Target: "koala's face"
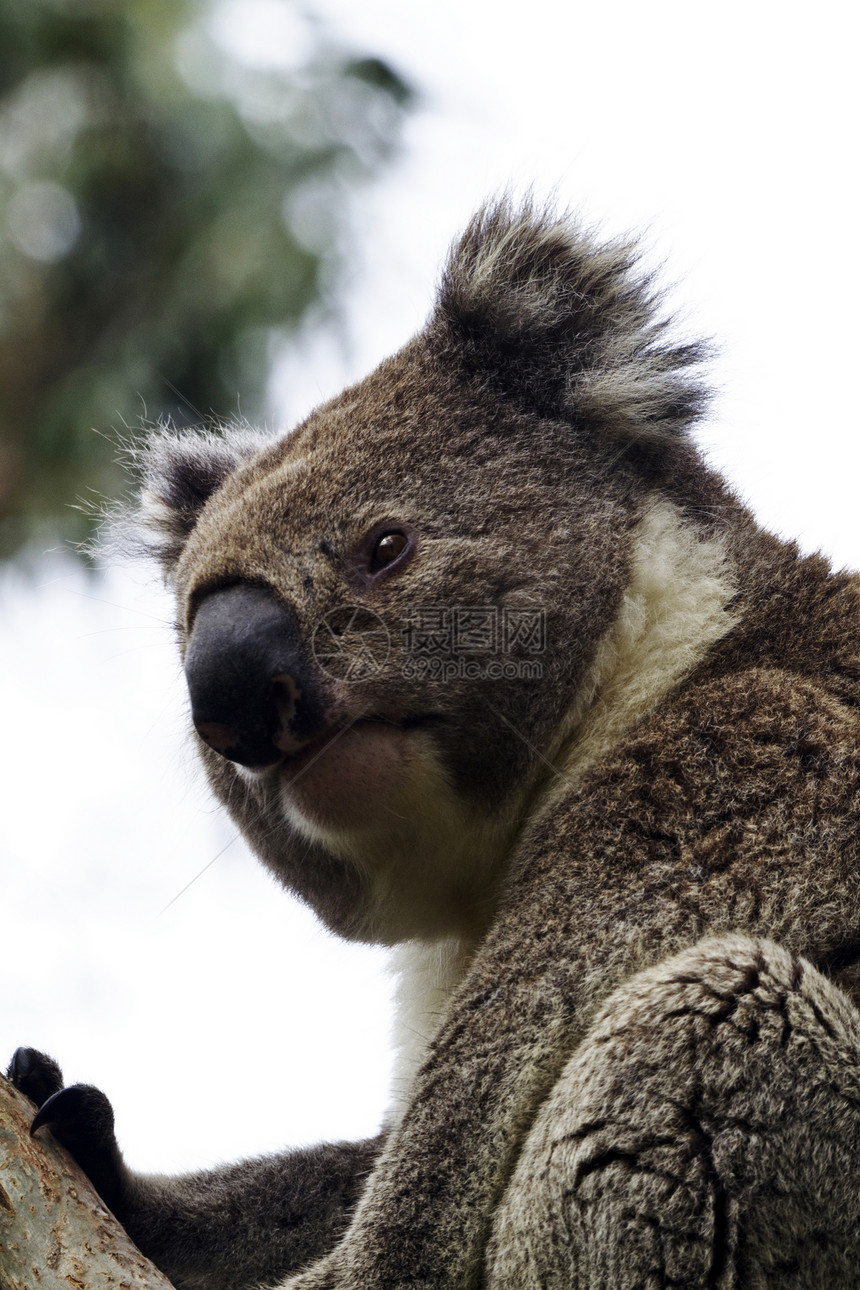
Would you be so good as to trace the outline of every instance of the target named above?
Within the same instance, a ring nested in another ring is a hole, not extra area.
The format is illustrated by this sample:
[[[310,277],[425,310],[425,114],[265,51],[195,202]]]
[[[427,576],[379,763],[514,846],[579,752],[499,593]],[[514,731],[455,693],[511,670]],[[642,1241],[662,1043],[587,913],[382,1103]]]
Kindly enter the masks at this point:
[[[566,227],[549,228],[501,209],[477,220],[454,253],[436,311],[424,332],[378,370],[275,443],[239,431],[220,436],[162,436],[153,448],[141,520],[176,586],[180,637],[197,737],[212,785],[265,863],[343,936],[384,941],[484,930],[514,841],[553,775],[552,758],[582,699],[594,650],[616,615],[630,566],[631,530],[648,490],[623,456],[648,451],[647,470],[660,472],[659,455],[699,395],[671,367],[691,362],[688,351],[662,351],[650,333],[635,341],[649,302],[625,286],[629,252],[574,244]]]
[[[285,438],[250,453],[210,495],[197,515],[174,570],[181,641],[195,726],[212,783],[266,862],[342,934],[385,941],[478,926],[491,884],[536,783],[549,773],[545,760],[594,644],[611,614],[625,556],[612,503],[576,502],[576,488],[588,464],[555,441],[552,427],[489,403],[485,393],[451,377],[432,355],[413,345]],[[204,491],[205,444],[197,439],[183,467],[185,492]]]

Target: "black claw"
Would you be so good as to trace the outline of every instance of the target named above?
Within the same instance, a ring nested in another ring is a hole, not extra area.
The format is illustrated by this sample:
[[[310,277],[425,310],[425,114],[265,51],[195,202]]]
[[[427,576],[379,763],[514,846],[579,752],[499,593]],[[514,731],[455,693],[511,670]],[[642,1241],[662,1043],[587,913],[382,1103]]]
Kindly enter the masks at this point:
[[[53,1059],[35,1049],[27,1047],[19,1047],[13,1055],[7,1071],[7,1077],[17,1089],[30,1098],[37,1106],[41,1106],[44,1102],[63,1087],[63,1079],[60,1067]]]
[[[47,1098],[38,1109],[31,1123],[30,1130],[30,1137],[34,1136],[37,1130],[42,1127],[56,1122],[54,1112],[57,1101],[67,1090],[61,1089]]]
[[[109,1100],[99,1089],[86,1085],[79,1084],[58,1090],[42,1104],[33,1120],[30,1130],[31,1137],[40,1127],[51,1125],[56,1137],[74,1152],[84,1144],[89,1151],[96,1150],[113,1141],[114,1129],[114,1115]]]
[[[108,1098],[98,1088],[79,1084],[58,1090],[44,1102],[35,1115],[30,1128],[31,1137],[42,1127],[49,1126],[54,1137],[74,1156],[106,1203],[116,1211],[121,1194],[124,1167],[114,1134],[114,1113]]]

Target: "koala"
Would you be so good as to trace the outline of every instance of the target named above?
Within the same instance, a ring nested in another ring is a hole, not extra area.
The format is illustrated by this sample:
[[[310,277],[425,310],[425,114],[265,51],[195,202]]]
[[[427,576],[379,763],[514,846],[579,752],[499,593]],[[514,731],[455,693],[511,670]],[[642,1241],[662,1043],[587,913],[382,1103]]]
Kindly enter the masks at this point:
[[[602,241],[569,217],[506,198],[483,207],[451,250],[427,326],[374,372],[279,438],[244,429],[157,433],[147,449],[134,533],[173,586],[195,740],[212,789],[269,870],[342,938],[392,946],[399,972],[398,1059],[392,1106],[378,1138],[288,1152],[179,1178],[139,1176],[122,1162],[108,1098],[91,1086],[64,1087],[58,1065],[34,1049],[18,1049],[9,1075],[38,1105],[32,1131],[47,1125],[70,1148],[142,1251],[182,1290],[338,1290],[860,1286],[860,579],[764,531],[696,447],[690,433],[707,405],[706,346],[679,342],[634,243]]]

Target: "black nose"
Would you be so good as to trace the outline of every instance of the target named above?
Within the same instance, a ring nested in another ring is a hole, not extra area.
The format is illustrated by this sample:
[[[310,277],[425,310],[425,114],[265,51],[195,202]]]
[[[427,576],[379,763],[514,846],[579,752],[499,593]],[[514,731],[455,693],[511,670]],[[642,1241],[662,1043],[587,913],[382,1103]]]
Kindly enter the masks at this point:
[[[232,761],[256,768],[277,763],[284,755],[298,750],[323,730],[323,707],[295,614],[264,587],[238,583],[207,594],[198,607],[185,657],[185,672],[191,701],[193,722],[201,738],[216,752]]]

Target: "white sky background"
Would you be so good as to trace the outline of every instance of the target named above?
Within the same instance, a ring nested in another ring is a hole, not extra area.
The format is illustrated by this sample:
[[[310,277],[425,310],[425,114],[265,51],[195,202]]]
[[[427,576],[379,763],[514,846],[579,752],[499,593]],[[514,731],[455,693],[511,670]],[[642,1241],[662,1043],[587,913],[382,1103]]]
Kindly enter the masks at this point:
[[[714,371],[721,397],[701,439],[768,525],[855,568],[860,562],[856,499],[860,448],[852,387],[857,341],[856,70],[848,4],[824,3],[815,10],[772,3],[634,3],[502,5],[499,0],[322,0],[317,7],[358,47],[387,56],[423,91],[423,106],[407,126],[405,155],[384,182],[359,198],[360,256],[350,282],[342,337],[319,336],[284,358],[275,385],[285,425],[400,345],[423,322],[444,248],[482,198],[512,183],[576,207],[611,233],[643,227],[693,331],[715,335],[723,349]],[[0,1016],[0,1050],[28,1043],[55,1053],[70,1079],[97,1082],[112,1098],[127,1159],[137,1167],[171,1171],[295,1143],[375,1132],[387,1097],[389,988],[380,952],[338,944],[271,882],[237,841],[230,826],[209,803],[184,732],[184,697],[168,625],[170,605],[153,587],[114,573],[97,583],[57,556],[46,558],[32,584],[10,571],[0,581],[0,706],[5,726],[0,844],[4,993]],[[278,46],[280,4],[245,0],[223,26],[252,57]],[[168,909],[160,912],[211,861],[215,861]]]

